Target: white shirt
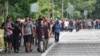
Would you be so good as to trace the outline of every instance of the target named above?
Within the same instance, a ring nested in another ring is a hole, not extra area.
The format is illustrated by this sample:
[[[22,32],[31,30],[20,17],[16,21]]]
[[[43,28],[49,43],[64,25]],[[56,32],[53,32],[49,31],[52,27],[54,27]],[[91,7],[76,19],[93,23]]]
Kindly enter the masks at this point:
[[[69,23],[69,21],[65,21],[64,24],[65,27],[68,27]]]

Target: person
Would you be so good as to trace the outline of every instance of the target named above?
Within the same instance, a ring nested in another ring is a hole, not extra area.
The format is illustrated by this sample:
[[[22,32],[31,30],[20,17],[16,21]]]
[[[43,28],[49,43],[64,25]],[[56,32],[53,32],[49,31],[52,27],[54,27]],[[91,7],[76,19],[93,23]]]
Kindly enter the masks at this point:
[[[48,30],[47,26],[44,25],[44,22],[42,18],[39,18],[38,24],[36,28],[37,37],[38,41],[38,49],[37,47],[38,52],[42,52],[41,53],[45,51],[46,49],[45,50],[46,44],[47,34],[47,30]]]
[[[65,31],[68,31],[68,27],[69,21],[67,20],[65,20],[64,25]]]
[[[25,48],[25,52],[32,52],[32,45],[31,44],[33,40],[32,41],[33,37],[32,39],[33,35],[33,23],[31,21],[30,23],[29,16],[25,16],[25,22],[23,23],[22,30],[22,34],[24,38]]]
[[[32,36],[33,34],[32,38],[31,47],[31,49],[34,44],[36,39],[35,37],[36,31],[36,26],[34,21],[32,17],[29,17],[30,22],[33,24],[33,29]]]
[[[9,52],[9,54],[12,50],[12,48],[13,36],[12,38],[13,33],[13,29],[12,25],[11,18],[10,16],[7,16],[6,20],[2,25],[2,26],[4,29],[4,38],[5,48],[5,52]]]
[[[14,27],[13,32],[13,45],[14,51],[15,53],[19,53],[20,41],[21,40],[20,36],[22,27],[21,26],[20,20],[18,19],[20,19],[17,15],[16,20],[13,24],[13,29]]]
[[[72,32],[74,27],[73,21],[71,19],[69,22],[68,29],[71,33]]]
[[[76,31],[77,33],[80,29],[81,24],[79,20],[76,20],[75,27],[76,25]]]
[[[88,20],[88,29],[91,29],[92,25],[92,24],[91,20]]]
[[[47,27],[45,40],[46,42],[45,49],[49,48],[48,47],[48,43],[51,33],[51,25],[49,19],[50,18],[45,18],[44,16],[45,21],[44,19],[44,25]]]
[[[96,24],[95,27],[97,30],[99,25],[99,20],[97,19],[95,23]]]
[[[62,32],[64,29],[64,23],[65,23],[63,19],[61,21],[62,28]]]
[[[59,42],[60,31],[61,29],[61,25],[58,20],[57,20],[54,25],[53,27],[54,29],[55,41],[55,42]]]

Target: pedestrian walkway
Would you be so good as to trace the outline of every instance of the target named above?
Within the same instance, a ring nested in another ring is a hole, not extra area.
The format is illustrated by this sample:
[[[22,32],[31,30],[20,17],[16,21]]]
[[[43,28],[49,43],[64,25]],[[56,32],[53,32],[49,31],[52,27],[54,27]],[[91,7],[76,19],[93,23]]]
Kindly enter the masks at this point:
[[[74,32],[63,32],[64,35],[60,37],[60,42],[58,43],[54,43],[49,50],[45,55],[46,56],[99,56],[100,54],[100,37],[99,39],[100,33],[99,35],[100,31],[100,30],[96,30],[93,29],[89,30],[82,30],[78,32],[77,33],[74,29]]]

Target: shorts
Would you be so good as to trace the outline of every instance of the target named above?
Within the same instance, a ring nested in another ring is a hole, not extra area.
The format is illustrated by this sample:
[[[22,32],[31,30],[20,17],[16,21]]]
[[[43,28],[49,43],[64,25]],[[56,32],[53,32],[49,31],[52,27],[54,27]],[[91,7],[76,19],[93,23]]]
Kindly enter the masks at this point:
[[[27,42],[33,43],[34,41],[34,39],[31,34],[27,35],[24,35],[24,43],[29,43]]]
[[[13,35],[9,35],[9,36],[4,37],[4,42],[12,43],[13,41]]]

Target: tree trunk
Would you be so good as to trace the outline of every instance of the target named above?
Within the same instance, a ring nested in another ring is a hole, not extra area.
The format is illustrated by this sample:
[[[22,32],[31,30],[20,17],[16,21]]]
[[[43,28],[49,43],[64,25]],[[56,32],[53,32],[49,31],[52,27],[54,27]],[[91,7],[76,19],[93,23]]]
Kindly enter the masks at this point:
[[[5,3],[5,14],[4,19],[5,17],[5,20],[8,15],[8,0],[6,0]]]

